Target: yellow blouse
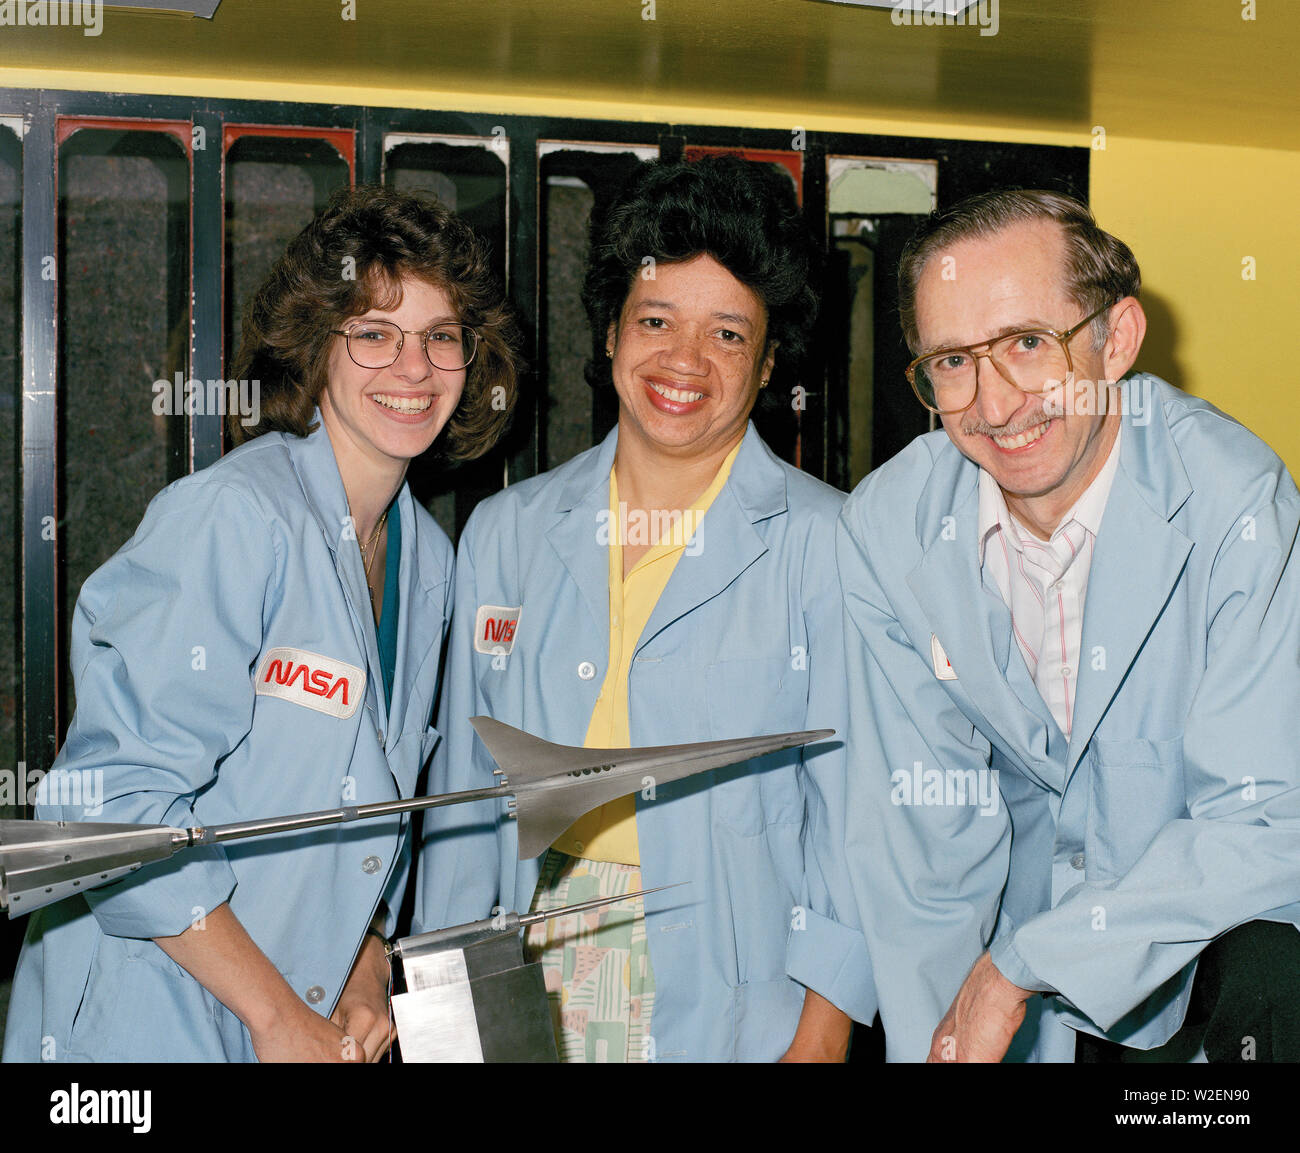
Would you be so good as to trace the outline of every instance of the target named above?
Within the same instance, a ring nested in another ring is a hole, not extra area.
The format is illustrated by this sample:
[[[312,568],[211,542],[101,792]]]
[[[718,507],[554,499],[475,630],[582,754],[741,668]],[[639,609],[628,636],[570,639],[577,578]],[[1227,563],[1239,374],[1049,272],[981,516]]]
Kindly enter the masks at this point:
[[[610,645],[607,672],[588,727],[583,747],[622,748],[631,746],[627,680],[639,639],[677,564],[704,515],[724,485],[740,446],[736,446],[727,456],[711,484],[679,519],[667,524],[664,517],[645,517],[619,509],[616,471],[610,469],[609,614]],[[553,848],[570,856],[635,865],[639,863],[634,794],[609,802],[578,819],[554,843]],[[622,549],[624,538],[634,544],[640,531],[658,537],[624,579]]]

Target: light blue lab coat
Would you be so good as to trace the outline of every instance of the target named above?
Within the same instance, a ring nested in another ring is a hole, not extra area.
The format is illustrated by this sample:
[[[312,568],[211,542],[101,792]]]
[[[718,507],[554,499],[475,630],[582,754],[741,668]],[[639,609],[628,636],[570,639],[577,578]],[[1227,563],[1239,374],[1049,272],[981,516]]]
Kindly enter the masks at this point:
[[[1282,462],[1256,437],[1216,409],[1150,376],[1124,383],[1134,416],[1125,416],[1119,464],[1096,543],[1087,592],[1072,739],[1066,743],[1012,641],[1009,611],[977,559],[978,472],[941,431],[920,438],[864,482],[845,505],[837,543],[851,639],[847,865],[872,959],[891,1059],[923,1060],[937,1025],[976,958],[991,941],[991,960],[1017,986],[1058,995],[1034,997],[1010,1056],[1072,1061],[1076,1029],[1144,1050],[1164,1043],[1184,1020],[1197,957],[1211,939],[1250,919],[1300,922],[1300,559],[1294,554],[1300,498]],[[945,792],[942,803],[915,803],[916,764],[926,771],[995,771],[1001,798],[994,814]]]
[[[770,1060],[782,1055],[795,1030],[805,990],[786,975],[787,943],[833,986],[840,968],[860,974],[864,966],[845,963],[846,951],[865,956],[860,937],[826,916],[828,898],[816,859],[805,862],[803,831],[844,810],[842,745],[838,740],[746,762],[636,796],[642,885],[690,884],[647,898],[646,929],[656,986],[650,1055],[659,1060]],[[840,599],[833,563],[833,531],[843,494],[777,460],[750,425],[727,480],[671,577],[637,645],[629,679],[630,736],[634,747],[844,726],[845,701]],[[483,713],[554,742],[581,746],[609,663],[608,554],[600,528],[608,516],[609,478],[617,442],[617,429],[602,444],[553,471],[511,487],[477,507],[460,542],[453,625],[439,723],[446,739],[433,758],[431,789],[464,790],[493,784],[493,764],[465,719]],[[486,917],[495,905],[527,911],[538,880],[539,860],[517,861],[517,831],[500,801],[429,812],[417,883],[417,919],[430,928]],[[474,632],[479,606],[521,609],[510,652],[475,651]],[[820,895],[821,916],[805,912],[810,893]]]
[[[72,628],[72,668],[77,684],[77,710],[55,767],[69,773],[102,773],[104,811],[85,819],[192,827],[410,796],[437,735],[429,726],[442,640],[449,617],[453,551],[445,535],[403,486],[397,501],[401,518],[400,609],[393,701],[386,710],[373,618],[341,480],[326,432],[320,425],[308,438],[267,433],[155,497],[134,537],[85,583]],[[410,863],[409,820],[402,816],[189,850],[122,880],[32,914],[15,980],[5,1040],[5,1060],[253,1060],[244,1026],[149,938],[179,933],[227,899],[251,937],[301,997],[324,1016],[330,1013],[377,907],[398,910]],[[314,672],[331,665],[309,694],[295,678],[285,698],[255,692],[279,682],[266,657],[275,648],[298,650]],[[40,819],[83,819],[77,806],[42,804]],[[349,681],[351,716],[332,716],[303,702],[343,706],[342,678]]]

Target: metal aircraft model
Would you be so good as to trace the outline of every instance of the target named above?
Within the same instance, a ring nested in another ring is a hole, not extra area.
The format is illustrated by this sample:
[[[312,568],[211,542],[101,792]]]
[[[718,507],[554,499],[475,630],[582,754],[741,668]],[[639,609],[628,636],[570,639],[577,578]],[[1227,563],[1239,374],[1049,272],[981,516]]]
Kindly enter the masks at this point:
[[[146,864],[164,860],[185,849],[233,840],[508,796],[510,815],[517,819],[520,860],[536,857],[579,816],[618,797],[754,757],[833,737],[833,730],[817,730],[700,743],[632,749],[591,749],[553,744],[487,717],[474,717],[470,722],[498,765],[499,786],[461,792],[352,806],[276,818],[186,829],[165,826],[51,821],[0,821],[0,907],[14,917],[125,876]]]

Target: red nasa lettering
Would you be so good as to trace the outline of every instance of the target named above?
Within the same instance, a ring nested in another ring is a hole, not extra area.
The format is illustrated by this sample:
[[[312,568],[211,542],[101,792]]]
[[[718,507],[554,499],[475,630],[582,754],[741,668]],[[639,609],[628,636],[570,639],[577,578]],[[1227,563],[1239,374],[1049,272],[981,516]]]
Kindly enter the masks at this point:
[[[263,682],[270,683],[274,677],[275,684],[292,686],[295,680],[301,679],[301,686],[305,691],[330,700],[341,691],[341,703],[346,707],[349,703],[349,679],[340,675],[330,686],[333,675],[325,669],[312,669],[305,663],[294,664],[292,660],[273,659],[269,662]]]
[[[273,697],[341,719],[353,716],[364,695],[366,684],[365,669],[333,657],[293,647],[274,647],[264,653],[254,678],[256,695]]]
[[[473,641],[475,651],[492,657],[496,667],[505,667],[499,663],[501,658],[508,657],[512,650],[514,641],[518,635],[518,625],[522,606],[491,605],[484,604],[479,606],[476,614]]]
[[[517,623],[516,619],[505,619],[489,617],[485,619],[482,639],[486,642],[499,643],[510,643],[513,639]]]

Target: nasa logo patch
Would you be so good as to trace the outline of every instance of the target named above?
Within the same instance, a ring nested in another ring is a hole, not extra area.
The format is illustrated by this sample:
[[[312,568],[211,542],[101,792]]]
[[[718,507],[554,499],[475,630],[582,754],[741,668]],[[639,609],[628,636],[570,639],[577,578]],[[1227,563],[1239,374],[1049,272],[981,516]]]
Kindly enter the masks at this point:
[[[932,633],[931,640],[931,651],[934,674],[939,680],[958,680],[957,675],[936,635]]]
[[[508,655],[512,652],[522,606],[509,607],[505,606],[481,605],[477,611],[474,639],[474,648],[476,652],[487,655]]]
[[[255,694],[276,697],[342,719],[352,716],[361,701],[364,691],[366,675],[363,669],[344,662],[304,650],[288,647],[276,647],[267,651],[258,667],[255,679]]]

